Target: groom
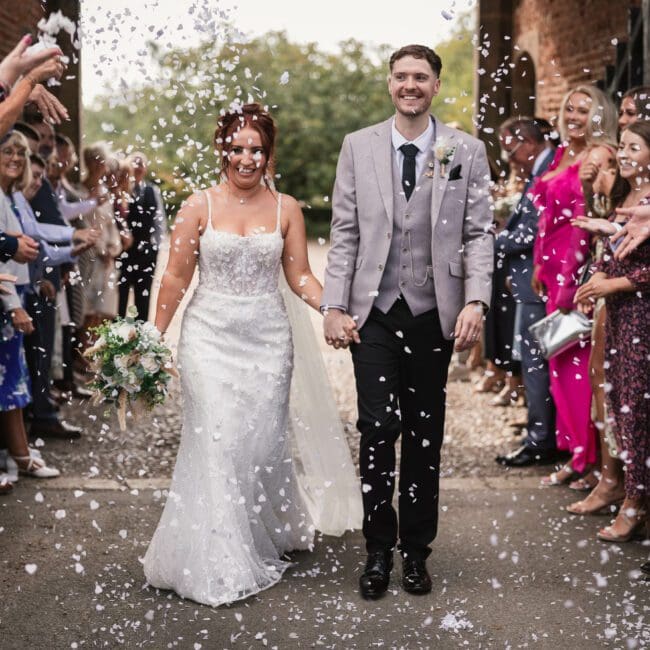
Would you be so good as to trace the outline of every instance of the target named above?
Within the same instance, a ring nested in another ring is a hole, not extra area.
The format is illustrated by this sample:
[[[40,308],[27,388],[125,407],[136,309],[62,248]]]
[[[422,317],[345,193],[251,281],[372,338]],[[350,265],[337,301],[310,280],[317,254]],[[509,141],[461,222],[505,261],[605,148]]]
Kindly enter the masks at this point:
[[[334,186],[331,240],[322,301],[325,338],[333,347],[345,347],[350,340],[358,395],[361,475],[367,562],[359,581],[362,596],[375,599],[386,593],[393,562],[393,549],[397,544],[403,558],[402,586],[411,594],[429,593],[432,585],[425,563],[437,531],[440,454],[444,425],[447,370],[455,338],[457,351],[472,347],[480,337],[484,313],[490,301],[493,243],[488,195],[489,170],[484,146],[479,140],[444,125],[429,114],[430,103],[440,90],[441,59],[432,49],[410,44],[391,55],[388,89],[397,113],[386,121],[347,135],[342,146]],[[399,517],[392,505],[396,467],[395,444],[401,433]],[[354,317],[358,330],[349,330],[348,316]]]

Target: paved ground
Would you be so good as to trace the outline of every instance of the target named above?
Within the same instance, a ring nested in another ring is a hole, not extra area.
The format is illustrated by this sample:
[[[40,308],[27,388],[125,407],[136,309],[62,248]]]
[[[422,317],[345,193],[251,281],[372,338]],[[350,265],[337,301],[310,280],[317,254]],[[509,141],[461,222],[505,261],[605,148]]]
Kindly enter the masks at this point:
[[[398,587],[399,569],[385,599],[370,603],[360,599],[355,589],[361,564],[361,539],[358,533],[318,540],[315,551],[294,556],[295,565],[278,586],[234,606],[212,609],[145,587],[140,563],[164,502],[160,490],[136,487],[108,490],[96,479],[83,486],[22,480],[14,495],[0,503],[0,531],[2,601],[0,605],[0,647],[8,649],[35,649],[98,647],[157,648],[454,648],[458,647],[621,648],[646,647],[650,642],[648,584],[641,581],[636,570],[650,550],[638,543],[608,547],[593,538],[601,518],[577,520],[564,515],[559,508],[559,491],[530,487],[530,481],[447,480],[442,495],[441,531],[429,562],[435,583],[432,595],[411,597]]]
[[[60,479],[45,481],[22,478],[13,494],[0,500],[0,648],[14,649],[122,647],[179,648],[453,648],[457,647],[638,648],[650,646],[648,587],[637,571],[650,549],[638,542],[617,546],[597,542],[595,532],[608,518],[572,518],[561,509],[576,497],[568,488],[539,488],[539,470],[505,472],[493,462],[494,453],[517,443],[506,421],[522,417],[524,409],[490,407],[491,396],[473,394],[470,382],[454,382],[448,388],[449,411],[443,465],[441,529],[429,563],[435,582],[432,595],[415,598],[398,588],[399,565],[387,597],[373,604],[359,599],[356,586],[362,560],[360,534],[318,539],[314,552],[294,555],[295,565],[278,586],[234,606],[212,609],[146,588],[140,562],[160,514],[178,442],[180,417],[177,395],[151,417],[133,418],[127,432],[119,432],[113,415],[79,402],[63,408],[66,418],[86,425],[88,432],[79,442],[46,441],[41,451],[65,473]],[[356,449],[354,393],[349,354],[322,348],[354,454]],[[324,249],[315,247],[311,252],[316,269],[322,268]]]

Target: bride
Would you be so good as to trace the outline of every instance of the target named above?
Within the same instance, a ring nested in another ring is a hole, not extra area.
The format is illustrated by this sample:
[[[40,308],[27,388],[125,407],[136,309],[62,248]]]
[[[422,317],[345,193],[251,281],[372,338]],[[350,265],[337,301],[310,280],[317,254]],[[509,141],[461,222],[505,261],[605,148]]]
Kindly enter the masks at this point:
[[[256,104],[246,104],[222,117],[215,134],[215,146],[222,156],[221,183],[191,196],[178,214],[171,237],[170,256],[158,297],[155,324],[164,334],[191,281],[198,257],[200,282],[185,312],[178,351],[183,401],[183,430],[168,500],[143,562],[147,583],[160,589],[171,589],[183,597],[214,606],[244,598],[276,584],[290,563],[281,558],[286,551],[312,548],[315,529],[337,535],[360,525],[362,515],[357,480],[309,318],[301,301],[318,310],[322,288],[309,267],[304,219],[297,201],[276,192],[270,182],[276,129],[271,116]],[[280,266],[293,296],[281,294]],[[355,336],[352,318],[341,338]]]

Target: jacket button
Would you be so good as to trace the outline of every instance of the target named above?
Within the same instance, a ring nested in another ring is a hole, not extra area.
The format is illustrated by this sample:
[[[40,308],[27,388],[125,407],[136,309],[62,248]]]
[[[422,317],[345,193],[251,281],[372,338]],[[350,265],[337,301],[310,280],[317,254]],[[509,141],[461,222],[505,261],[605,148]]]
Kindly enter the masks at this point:
[[[387,234],[386,232],[387,239],[391,239],[391,235],[392,236],[390,232],[388,232]]]
[[[383,264],[379,264],[378,266],[378,270],[381,270],[379,271],[383,270],[384,267]]]

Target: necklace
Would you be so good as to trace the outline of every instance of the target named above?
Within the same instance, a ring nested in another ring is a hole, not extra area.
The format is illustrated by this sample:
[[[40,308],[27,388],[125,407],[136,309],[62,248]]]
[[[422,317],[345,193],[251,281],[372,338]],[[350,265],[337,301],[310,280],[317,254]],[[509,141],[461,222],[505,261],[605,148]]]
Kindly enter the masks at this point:
[[[233,191],[231,187],[230,183],[227,183],[227,187],[229,195],[231,195],[238,200],[239,204],[244,204],[255,197],[261,190],[262,186],[260,185],[253,190],[250,194],[242,196]]]

